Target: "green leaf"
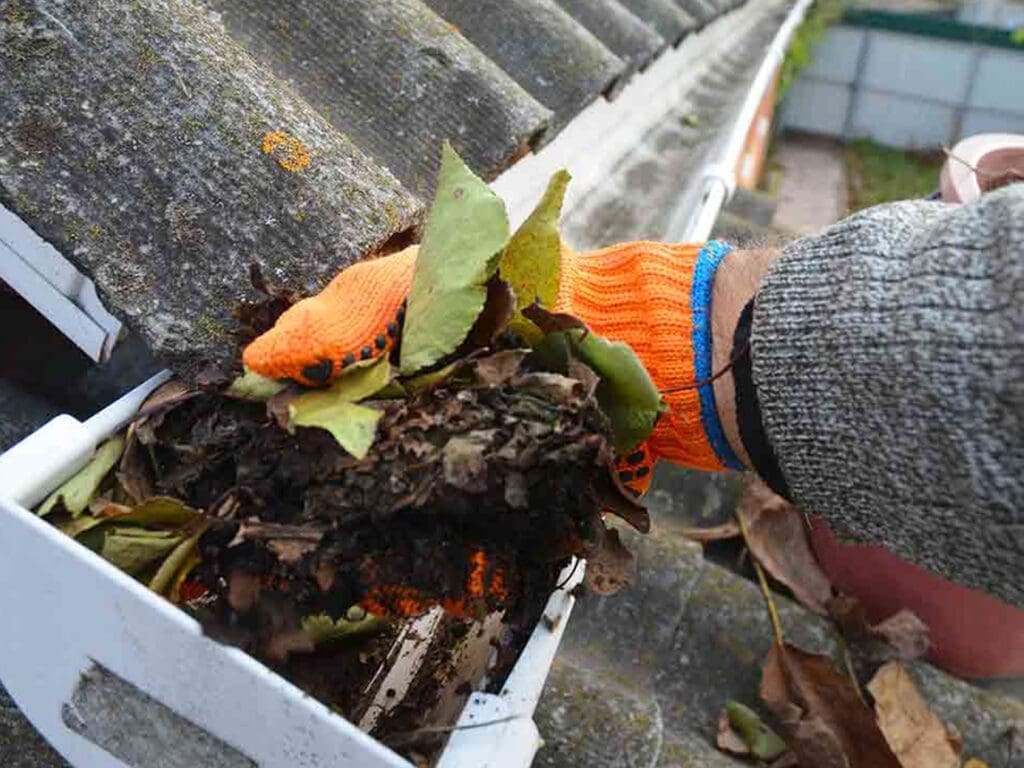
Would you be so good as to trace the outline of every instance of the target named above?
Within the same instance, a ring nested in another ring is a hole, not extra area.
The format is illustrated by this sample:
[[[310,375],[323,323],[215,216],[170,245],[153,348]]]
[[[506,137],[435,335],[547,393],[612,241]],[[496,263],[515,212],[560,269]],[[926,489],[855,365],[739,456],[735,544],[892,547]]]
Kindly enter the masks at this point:
[[[536,303],[548,307],[554,306],[558,294],[561,259],[561,240],[558,227],[565,193],[571,177],[567,170],[560,170],[552,177],[540,202],[515,233],[506,247],[499,263],[499,273],[515,292],[517,310]]]
[[[128,574],[135,575],[158,562],[169,554],[182,540],[182,535],[171,531],[155,531],[133,526],[114,526],[104,530],[103,538],[98,554]]]
[[[357,369],[341,377],[328,389],[307,393],[295,399],[289,406],[289,428],[300,427],[317,427],[329,431],[343,448],[357,458],[364,458],[372,445],[375,436],[377,423],[382,415],[380,411],[356,404],[356,402],[379,392],[390,383],[393,373],[386,358],[380,358],[375,365]]]
[[[38,516],[47,516],[60,502],[72,517],[77,517],[85,511],[95,496],[100,485],[105,477],[118,462],[124,447],[124,440],[118,436],[110,439],[101,445],[87,465],[50,495],[37,510]]]
[[[301,621],[302,628],[317,646],[337,641],[349,637],[371,634],[378,632],[387,625],[387,620],[371,614],[354,605],[346,616],[333,620],[326,614],[319,614],[304,617]]]
[[[663,408],[661,396],[640,360],[628,345],[622,342],[611,342],[593,333],[577,329],[562,332],[567,334],[575,356],[588,365],[601,378],[594,393],[598,403],[611,422],[614,446],[619,453],[627,453],[650,435]]]
[[[443,147],[437,190],[427,219],[409,295],[401,348],[400,369],[403,374],[411,374],[433,364],[455,350],[467,335],[484,305],[486,294],[485,284],[497,267],[497,257],[508,239],[508,219],[503,202],[464,163],[446,141]]]
[[[787,747],[784,741],[766,725],[754,711],[739,702],[731,701],[726,702],[725,708],[730,724],[750,750],[751,754],[759,759],[766,761],[772,761],[786,751]]]
[[[246,368],[242,376],[234,380],[225,392],[227,396],[239,399],[264,402],[283,390],[287,384],[278,380],[265,377]]]

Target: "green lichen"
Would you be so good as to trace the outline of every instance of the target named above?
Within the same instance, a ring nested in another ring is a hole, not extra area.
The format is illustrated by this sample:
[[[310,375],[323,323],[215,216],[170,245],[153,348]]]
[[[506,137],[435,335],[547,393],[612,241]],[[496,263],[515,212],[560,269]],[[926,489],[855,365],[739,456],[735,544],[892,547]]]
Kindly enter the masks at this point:
[[[221,322],[209,315],[203,314],[195,320],[197,326],[207,339],[216,341],[228,338],[231,335]]]
[[[197,137],[201,131],[204,125],[202,122],[190,116],[187,115],[182,118],[181,127],[181,131],[186,139],[191,140]]]
[[[148,70],[158,65],[160,61],[158,54],[147,44],[144,42],[139,45],[138,52],[140,70]]]

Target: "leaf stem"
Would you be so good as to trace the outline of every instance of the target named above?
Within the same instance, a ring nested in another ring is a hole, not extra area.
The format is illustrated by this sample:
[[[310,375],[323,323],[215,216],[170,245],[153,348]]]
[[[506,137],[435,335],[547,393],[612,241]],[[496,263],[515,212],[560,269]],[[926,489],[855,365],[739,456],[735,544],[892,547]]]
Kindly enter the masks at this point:
[[[741,513],[737,512],[736,516],[744,542],[751,556],[751,561],[754,567],[767,608],[775,642],[781,648],[784,643],[783,634],[780,621],[763,568],[750,546],[749,535],[745,522]]]

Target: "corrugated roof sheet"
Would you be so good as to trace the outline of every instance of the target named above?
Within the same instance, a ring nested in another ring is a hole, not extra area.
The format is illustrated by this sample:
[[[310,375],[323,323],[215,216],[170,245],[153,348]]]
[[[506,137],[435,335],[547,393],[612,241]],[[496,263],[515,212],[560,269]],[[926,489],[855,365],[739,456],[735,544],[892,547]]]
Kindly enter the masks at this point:
[[[697,21],[672,0],[619,0],[623,6],[650,25],[665,39],[673,46],[678,44],[688,34],[697,28]]]
[[[423,0],[455,27],[508,73],[539,101],[554,112],[549,138],[585,106],[613,88],[616,81],[626,70],[626,64],[552,0]]]
[[[219,11],[229,32],[275,73],[291,82],[303,98],[412,190],[427,200],[431,194],[443,139],[449,139],[463,158],[485,177],[493,178],[542,134],[551,114],[516,82],[419,0],[348,0],[342,3],[315,0],[269,3],[264,0],[207,0],[208,6]]]
[[[4,60],[0,67],[0,199],[94,279],[106,306],[133,326],[162,358],[183,368],[231,354],[232,310],[247,292],[247,265],[258,260],[271,277],[307,291],[315,290],[341,268],[415,224],[419,205],[391,174],[371,161],[295,92],[256,64],[200,7],[184,2],[93,0],[70,0],[44,14],[26,4],[23,18],[0,13]]]
[[[615,0],[557,0],[558,4],[578,22],[584,26],[615,54],[629,63],[631,70],[641,70],[658,54],[668,46],[668,42],[653,29],[627,10]]]
[[[731,8],[735,0],[352,0],[340,3],[323,0],[205,0],[205,6],[191,0],[71,0],[43,9],[39,0],[18,0],[16,10],[0,16],[0,200],[94,280],[107,307],[138,332],[162,359],[184,369],[230,353],[231,308],[249,291],[245,274],[250,262],[260,262],[271,277],[310,292],[344,265],[407,234],[417,223],[430,190],[440,142],[449,138],[477,171],[490,179],[531,147],[550,139],[596,98],[614,97],[618,85],[698,24],[682,8],[698,2],[705,22],[708,2]]]

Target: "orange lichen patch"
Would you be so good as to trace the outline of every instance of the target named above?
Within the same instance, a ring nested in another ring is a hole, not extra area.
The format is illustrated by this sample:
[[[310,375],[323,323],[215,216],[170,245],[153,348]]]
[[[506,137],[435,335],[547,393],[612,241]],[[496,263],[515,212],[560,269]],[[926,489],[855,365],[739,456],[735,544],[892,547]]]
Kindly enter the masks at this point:
[[[281,131],[271,131],[264,134],[262,140],[261,149],[264,154],[272,155],[281,168],[289,172],[297,172],[307,167],[310,163],[310,154],[308,150],[299,139]]]

